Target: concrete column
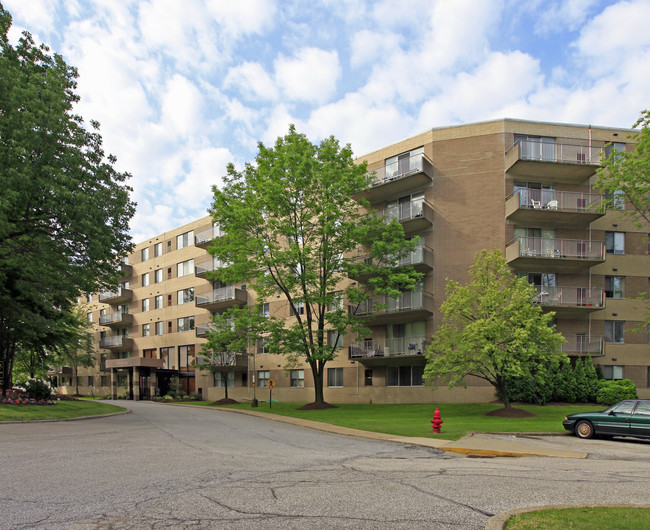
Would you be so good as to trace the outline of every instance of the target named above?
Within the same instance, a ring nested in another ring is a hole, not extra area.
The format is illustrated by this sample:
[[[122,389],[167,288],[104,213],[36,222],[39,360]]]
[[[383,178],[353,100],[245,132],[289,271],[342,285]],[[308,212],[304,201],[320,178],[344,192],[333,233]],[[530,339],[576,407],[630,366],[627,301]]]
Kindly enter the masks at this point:
[[[156,369],[152,368],[150,370],[150,377],[149,381],[150,385],[149,392],[151,398],[155,397],[157,394],[156,395],[157,387],[157,373]]]
[[[133,400],[140,400],[140,374],[139,367],[133,367]]]
[[[110,372],[111,370],[111,399],[116,400],[117,400],[118,386],[118,375],[115,369],[111,367]]]

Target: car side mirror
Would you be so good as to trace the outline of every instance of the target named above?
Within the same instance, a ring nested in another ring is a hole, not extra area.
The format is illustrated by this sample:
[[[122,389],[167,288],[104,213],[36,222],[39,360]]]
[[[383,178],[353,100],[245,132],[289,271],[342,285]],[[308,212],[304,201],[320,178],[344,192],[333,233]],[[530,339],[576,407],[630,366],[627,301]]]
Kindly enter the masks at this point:
[[[615,411],[611,411],[610,410],[609,415],[614,416],[616,416],[616,412]]]

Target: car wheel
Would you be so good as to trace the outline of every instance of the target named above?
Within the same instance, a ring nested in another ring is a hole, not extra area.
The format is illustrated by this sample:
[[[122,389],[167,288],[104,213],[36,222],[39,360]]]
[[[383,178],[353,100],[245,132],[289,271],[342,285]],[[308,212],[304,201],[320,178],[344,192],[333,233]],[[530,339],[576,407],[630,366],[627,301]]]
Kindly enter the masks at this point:
[[[589,421],[583,420],[577,423],[575,428],[575,432],[576,436],[580,438],[587,439],[592,438],[594,434],[594,429],[592,424]]]

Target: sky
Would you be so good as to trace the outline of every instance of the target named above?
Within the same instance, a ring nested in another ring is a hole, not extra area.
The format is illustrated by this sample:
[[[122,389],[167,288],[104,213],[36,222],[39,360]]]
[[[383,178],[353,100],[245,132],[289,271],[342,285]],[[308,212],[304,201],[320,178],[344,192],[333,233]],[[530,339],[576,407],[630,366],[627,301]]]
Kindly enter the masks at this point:
[[[238,168],[255,159],[259,141],[269,146],[293,124],[314,143],[332,135],[360,156],[435,127],[506,118],[631,128],[643,109],[650,108],[650,0],[17,0],[0,0],[13,17],[12,42],[26,30],[78,69],[78,111],[86,121],[99,120],[106,151],[118,157],[117,170],[131,172],[137,211],[130,225],[135,243],[208,214],[213,185],[219,185],[230,161]]]

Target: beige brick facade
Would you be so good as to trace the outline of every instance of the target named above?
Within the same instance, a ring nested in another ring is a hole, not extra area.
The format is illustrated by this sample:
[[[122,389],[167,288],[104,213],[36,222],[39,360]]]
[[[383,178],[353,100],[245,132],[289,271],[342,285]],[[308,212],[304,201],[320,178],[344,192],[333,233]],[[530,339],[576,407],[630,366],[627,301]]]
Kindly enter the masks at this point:
[[[636,382],[641,397],[650,397],[650,347],[643,323],[644,304],[627,298],[647,296],[650,271],[647,238],[650,228],[640,229],[617,209],[603,214],[591,205],[603,199],[593,188],[600,155],[608,142],[627,142],[628,130],[512,120],[495,121],[434,129],[358,158],[384,178],[367,196],[374,208],[398,214],[408,234],[421,236],[422,252],[413,264],[426,275],[422,293],[369,320],[372,337],[346,337],[338,358],[327,365],[333,370],[325,378],[325,398],[332,402],[469,402],[493,400],[493,388],[478,380],[469,381],[468,389],[434,391],[421,385],[422,347],[440,323],[446,278],[464,282],[475,254],[483,249],[502,248],[513,270],[539,285],[538,301],[545,310],[555,310],[557,326],[568,340],[565,351],[571,356],[590,355],[602,367],[622,367],[614,371]],[[93,322],[97,323],[95,343],[107,362],[96,369],[83,372],[81,391],[89,394],[88,377],[93,377],[95,395],[121,394],[127,389],[136,400],[165,392],[170,375],[178,375],[186,392],[201,392],[204,398],[212,401],[224,396],[210,374],[197,369],[195,359],[205,340],[197,335],[210,320],[211,311],[236,303],[252,303],[256,295],[245,285],[235,285],[225,301],[204,303],[196,296],[213,288],[195,266],[211,259],[199,234],[212,226],[208,216],[136,245],[127,272],[129,302],[106,304],[93,295]],[[277,382],[272,399],[300,402],[313,400],[313,382],[307,365],[302,376],[285,370],[285,357],[262,353],[253,345],[248,358],[238,361],[232,370],[234,383],[228,394],[239,400],[268,399],[268,389],[262,385],[268,375]],[[107,326],[100,325],[100,316],[117,312],[126,303],[130,317]],[[270,313],[290,318],[286,302],[270,300]],[[103,348],[106,338],[128,333],[121,347]],[[610,290],[613,281],[624,283],[623,292]],[[193,288],[193,301],[178,293]],[[610,239],[617,244],[606,252],[604,242]]]

